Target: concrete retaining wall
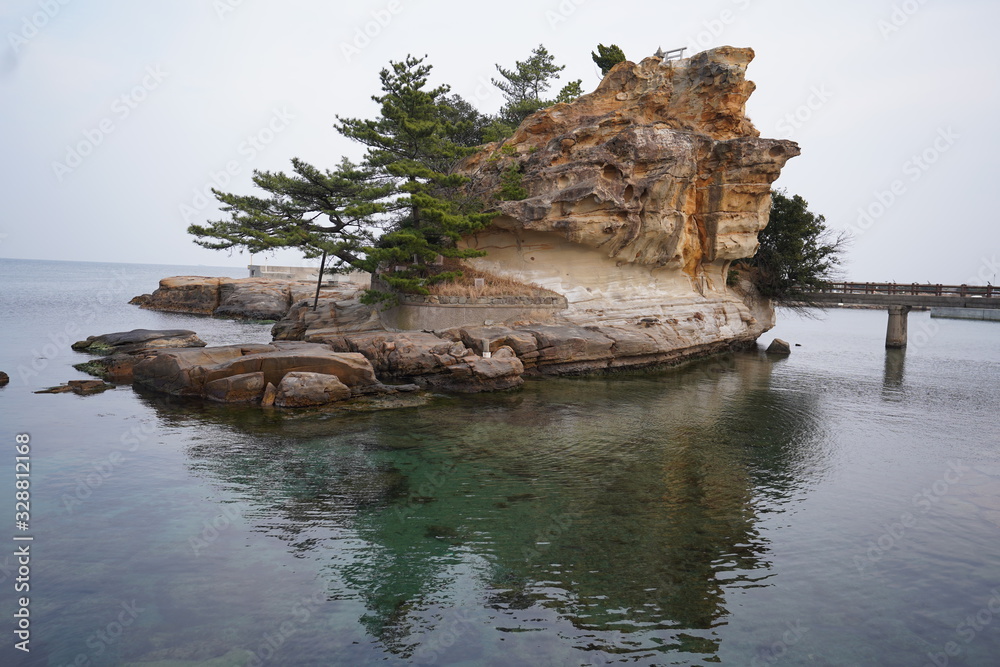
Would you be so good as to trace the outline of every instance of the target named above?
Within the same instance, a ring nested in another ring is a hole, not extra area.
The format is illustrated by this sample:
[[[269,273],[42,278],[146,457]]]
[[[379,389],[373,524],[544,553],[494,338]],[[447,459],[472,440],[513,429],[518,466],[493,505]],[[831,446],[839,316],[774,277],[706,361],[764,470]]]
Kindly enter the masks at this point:
[[[962,319],[973,320],[1000,321],[1000,310],[972,308],[931,308],[931,317],[936,318]]]
[[[390,328],[397,330],[433,331],[462,326],[474,326],[511,323],[520,321],[551,322],[557,314],[567,310],[566,298],[558,296],[532,297],[520,296],[492,297],[422,296],[407,296],[402,303],[382,313],[382,321]]]

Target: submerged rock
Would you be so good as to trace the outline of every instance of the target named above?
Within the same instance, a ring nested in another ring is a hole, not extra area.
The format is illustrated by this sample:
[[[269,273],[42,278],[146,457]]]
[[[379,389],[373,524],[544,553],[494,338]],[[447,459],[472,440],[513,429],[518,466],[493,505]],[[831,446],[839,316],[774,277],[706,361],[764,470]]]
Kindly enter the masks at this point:
[[[100,380],[70,380],[66,384],[41,390],[34,392],[36,394],[48,394],[75,393],[82,396],[97,394],[112,388],[112,385]]]

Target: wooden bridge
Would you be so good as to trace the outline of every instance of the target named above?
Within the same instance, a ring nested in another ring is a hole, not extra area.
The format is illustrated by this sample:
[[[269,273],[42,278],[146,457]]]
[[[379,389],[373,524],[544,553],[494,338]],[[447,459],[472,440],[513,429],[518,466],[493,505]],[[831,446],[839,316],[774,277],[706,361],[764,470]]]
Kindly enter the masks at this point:
[[[907,315],[913,307],[935,307],[1000,309],[1000,287],[989,285],[985,286],[925,284],[869,283],[842,282],[825,284],[822,288],[800,293],[802,301],[812,305],[832,304],[837,305],[873,305],[886,307],[889,314],[886,342],[886,347],[901,348],[907,346]]]

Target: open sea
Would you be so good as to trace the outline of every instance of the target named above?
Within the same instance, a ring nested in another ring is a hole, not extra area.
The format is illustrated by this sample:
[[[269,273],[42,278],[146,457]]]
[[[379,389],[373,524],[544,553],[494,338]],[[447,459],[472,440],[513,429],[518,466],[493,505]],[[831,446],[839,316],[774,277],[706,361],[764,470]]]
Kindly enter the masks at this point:
[[[141,665],[147,667],[293,665],[734,665],[887,666],[1000,665],[1000,323],[910,317],[910,346],[905,352],[884,350],[885,312],[834,309],[806,319],[784,310],[763,343],[776,336],[798,345],[788,359],[741,352],[661,371],[605,377],[533,380],[512,393],[435,396],[420,407],[367,412],[333,409],[286,412],[177,401],[122,386],[92,397],[32,393],[85,375],[72,366],[89,358],[68,347],[86,336],[142,328],[192,328],[210,345],[270,341],[269,325],[145,311],[126,303],[170,275],[246,275],[243,269],[0,260],[0,367],[12,380],[0,393],[0,486],[5,514],[0,524],[0,665]],[[16,465],[18,435],[28,442],[29,475]]]

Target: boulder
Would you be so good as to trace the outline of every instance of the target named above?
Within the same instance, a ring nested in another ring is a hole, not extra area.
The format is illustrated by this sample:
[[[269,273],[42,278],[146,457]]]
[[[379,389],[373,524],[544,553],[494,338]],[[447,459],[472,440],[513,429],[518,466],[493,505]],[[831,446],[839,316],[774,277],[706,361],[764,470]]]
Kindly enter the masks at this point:
[[[0,388],[9,384],[9,378],[8,374],[4,372],[0,372]]]
[[[791,347],[789,343],[779,338],[775,338],[768,347],[766,351],[768,354],[783,355],[791,355]]]
[[[216,366],[246,355],[264,352],[270,352],[275,349],[268,345],[236,345],[228,346],[166,350],[153,353],[139,361],[133,369],[134,384],[152,390],[177,396],[202,396],[204,387],[204,368]]]
[[[384,331],[385,329],[377,308],[371,305],[362,304],[359,299],[362,290],[348,289],[331,296],[321,297],[313,310],[314,300],[310,298],[295,302],[284,318],[272,327],[272,335],[275,340],[304,340],[314,342],[323,342],[327,338],[353,333]]]
[[[309,344],[308,348],[304,347],[263,352],[236,357],[213,366],[206,366],[191,375],[198,382],[208,383],[220,378],[249,373],[262,373],[266,383],[271,383],[280,388],[281,381],[288,373],[307,372],[336,376],[348,387],[365,387],[379,384],[372,366],[363,355],[354,353],[338,353],[323,345]]]
[[[213,401],[225,403],[244,403],[255,402],[263,396],[266,384],[263,373],[258,372],[231,376],[218,379],[205,384],[204,392],[206,397]]]
[[[291,292],[289,283],[272,281],[261,282],[261,279],[243,279],[246,281],[224,281],[220,283],[219,294],[219,305],[213,312],[214,316],[260,320],[279,320],[285,316],[291,306]]]
[[[277,389],[272,383],[267,383],[261,402],[261,406],[268,407],[274,406],[277,395]]]
[[[327,374],[311,372],[290,372],[285,375],[278,386],[274,403],[276,407],[292,408],[301,407],[319,406],[351,398],[353,392],[337,376]]]

